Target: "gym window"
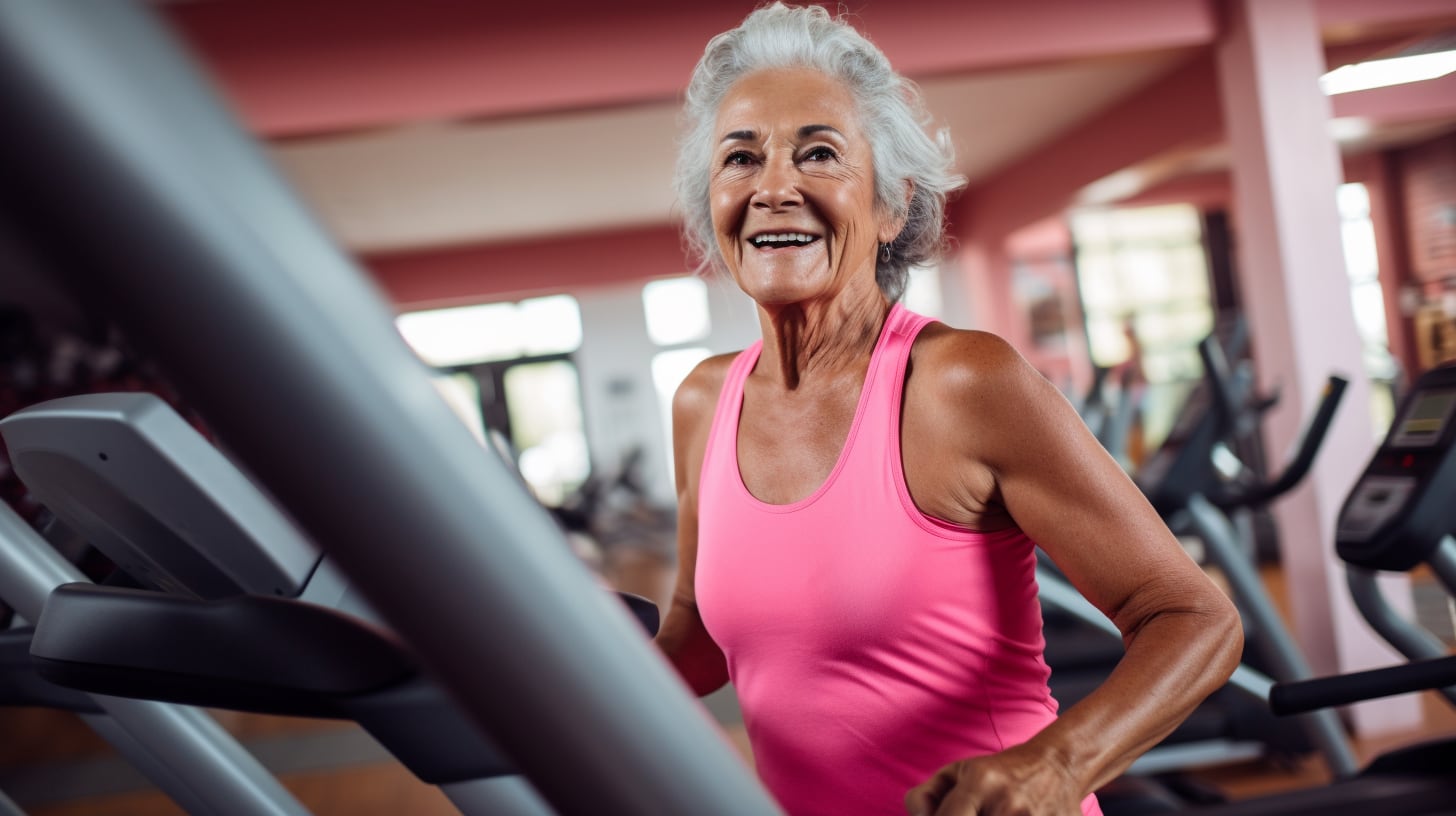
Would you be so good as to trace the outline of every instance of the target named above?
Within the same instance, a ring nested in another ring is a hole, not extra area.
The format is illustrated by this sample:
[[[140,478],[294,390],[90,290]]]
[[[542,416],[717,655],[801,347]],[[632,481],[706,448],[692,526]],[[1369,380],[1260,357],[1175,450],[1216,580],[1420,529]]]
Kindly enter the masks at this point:
[[[576,350],[582,342],[582,325],[578,302],[571,295],[554,295],[515,302],[492,303],[405,313],[396,318],[397,328],[406,341],[428,365],[441,367],[533,356],[568,353]]]
[[[1202,375],[1196,344],[1213,329],[1213,311],[1199,210],[1182,204],[1142,208],[1080,211],[1072,215],[1070,223],[1076,249],[1076,270],[1092,363],[1105,367],[1116,366],[1138,351],[1148,387],[1142,414],[1144,439],[1150,447],[1166,436],[1187,391]]]
[[[1393,420],[1397,393],[1401,374],[1397,362],[1389,350],[1384,294],[1380,281],[1376,240],[1370,209],[1369,191],[1363,183],[1345,183],[1338,188],[1337,199],[1341,220],[1342,242],[1356,325],[1361,341],[1364,366],[1371,381],[1371,405],[1372,435],[1379,440]]]
[[[902,300],[906,308],[915,313],[936,318],[944,317],[944,306],[939,268],[934,266],[915,266],[910,268],[906,287]]]
[[[669,474],[673,473],[672,416],[672,400],[679,385],[698,363],[710,355],[709,348],[698,344],[707,338],[711,330],[709,296],[706,281],[693,275],[653,281],[644,286],[642,296],[647,333],[652,342],[663,349],[654,355],[651,361],[651,373],[658,404]]]
[[[671,346],[700,340],[706,337],[711,329],[708,294],[705,282],[697,277],[679,277],[654,281],[645,285],[642,293],[646,325],[649,337],[657,346]]]
[[[582,484],[590,470],[579,375],[571,355],[582,343],[582,325],[578,302],[568,294],[522,300],[407,313],[397,317],[396,327],[421,360],[435,369],[437,386],[465,423],[483,440],[490,429],[503,437],[524,480],[543,504],[555,506]]]

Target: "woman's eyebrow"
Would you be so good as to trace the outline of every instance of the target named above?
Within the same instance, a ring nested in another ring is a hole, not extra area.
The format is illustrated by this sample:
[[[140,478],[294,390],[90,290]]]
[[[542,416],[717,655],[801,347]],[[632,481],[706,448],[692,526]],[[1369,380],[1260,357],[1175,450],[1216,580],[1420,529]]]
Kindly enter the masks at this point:
[[[844,135],[836,128],[832,126],[824,124],[810,124],[799,128],[798,133],[799,138],[805,138],[821,132],[828,132],[841,137]]]
[[[831,125],[823,124],[809,124],[798,128],[797,135],[801,140],[822,132],[827,132],[843,138],[843,133]],[[752,130],[736,130],[726,133],[719,143],[734,141],[751,141],[755,139],[757,134]]]

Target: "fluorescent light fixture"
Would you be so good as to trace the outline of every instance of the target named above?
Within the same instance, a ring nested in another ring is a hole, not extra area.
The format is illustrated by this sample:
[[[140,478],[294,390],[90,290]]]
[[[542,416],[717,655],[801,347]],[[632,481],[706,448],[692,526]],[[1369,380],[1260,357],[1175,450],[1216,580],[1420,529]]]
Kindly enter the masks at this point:
[[[1104,177],[1085,186],[1078,197],[1078,203],[1084,205],[1099,205],[1114,202],[1141,192],[1147,185],[1145,174],[1135,168],[1128,168]]]
[[[1363,62],[1343,66],[1324,75],[1319,81],[1324,94],[1331,95],[1426,80],[1440,77],[1456,70],[1456,50],[1451,50]]]
[[[1328,131],[1332,139],[1339,143],[1348,143],[1357,142],[1371,136],[1375,129],[1373,123],[1368,119],[1361,117],[1346,117],[1342,118],[1331,119],[1328,124]]]

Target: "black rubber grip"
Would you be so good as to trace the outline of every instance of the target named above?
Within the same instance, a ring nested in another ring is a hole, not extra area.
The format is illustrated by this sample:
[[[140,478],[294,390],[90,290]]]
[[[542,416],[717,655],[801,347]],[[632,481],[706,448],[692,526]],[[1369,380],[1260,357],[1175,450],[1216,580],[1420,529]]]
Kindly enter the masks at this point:
[[[1456,685],[1456,655],[1384,668],[1289,683],[1276,683],[1270,691],[1270,708],[1280,715],[1294,714],[1388,696]]]

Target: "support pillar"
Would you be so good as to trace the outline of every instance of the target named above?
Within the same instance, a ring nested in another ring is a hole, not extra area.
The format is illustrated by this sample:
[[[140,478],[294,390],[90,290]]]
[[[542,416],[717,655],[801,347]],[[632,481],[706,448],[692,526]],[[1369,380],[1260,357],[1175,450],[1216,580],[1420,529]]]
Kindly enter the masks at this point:
[[[1227,28],[1216,54],[1227,139],[1231,152],[1238,273],[1262,390],[1279,388],[1283,397],[1265,425],[1265,444],[1275,460],[1292,448],[1304,420],[1311,414],[1328,374],[1339,373],[1352,381],[1307,483],[1276,505],[1283,564],[1296,635],[1317,675],[1387,665],[1400,659],[1372,635],[1354,608],[1344,585],[1343,568],[1333,551],[1335,520],[1344,498],[1377,443],[1369,411],[1370,387],[1363,366],[1345,268],[1335,192],[1342,179],[1338,151],[1327,130],[1332,106],[1317,85],[1325,69],[1315,0],[1226,0]],[[1354,711],[1356,729],[1363,733],[1407,728],[1419,721],[1419,701],[1408,697],[1363,704]]]
[[[964,276],[965,288],[969,295],[972,328],[997,334],[1024,353],[1031,345],[1031,335],[1025,317],[1018,311],[1011,262],[1005,246],[1005,238],[1000,236],[993,238],[978,236],[964,239],[958,258],[959,273]]]

